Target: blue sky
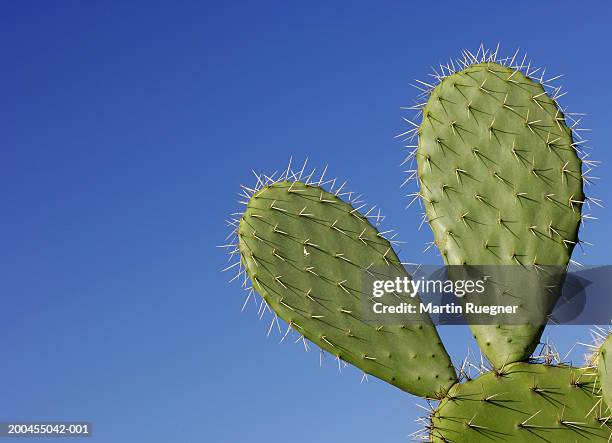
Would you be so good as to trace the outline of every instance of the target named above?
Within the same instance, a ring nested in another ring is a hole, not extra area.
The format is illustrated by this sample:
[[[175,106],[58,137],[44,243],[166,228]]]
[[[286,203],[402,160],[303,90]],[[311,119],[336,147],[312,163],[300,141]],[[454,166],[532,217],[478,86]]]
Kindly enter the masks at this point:
[[[0,15],[0,49],[2,54],[0,116],[0,276],[0,342],[3,352],[0,420],[78,420],[94,422],[94,442],[331,442],[408,441],[421,401],[374,379],[360,385],[361,374],[348,368],[341,374],[330,359],[320,370],[318,354],[265,335],[269,324],[258,320],[254,306],[241,313],[242,293],[220,271],[226,259],[216,245],[224,242],[226,215],[240,208],[236,202],[240,183],[253,183],[252,169],[265,172],[283,168],[291,155],[299,162],[308,157],[313,166],[329,165],[331,171],[384,210],[387,227],[397,228],[406,242],[400,255],[406,260],[439,263],[441,258],[420,253],[432,236],[425,228],[418,232],[419,216],[413,208],[407,210],[399,164],[405,151],[393,136],[404,129],[399,106],[409,105],[416,92],[408,84],[463,48],[502,43],[502,52],[511,53],[519,46],[552,73],[566,74],[562,81],[569,93],[561,102],[575,112],[587,112],[594,158],[605,161],[596,175],[603,177],[592,193],[610,201],[608,141],[610,92],[608,85],[611,8],[608,4],[471,2],[469,8],[456,2],[114,2],[25,2],[3,3]],[[599,220],[586,226],[583,239],[595,243],[583,258],[577,250],[575,258],[590,265],[608,263],[608,208],[593,211]],[[441,331],[454,359],[462,358],[471,342],[466,328],[448,326]],[[546,330],[562,350],[588,338],[588,327],[567,327]]]

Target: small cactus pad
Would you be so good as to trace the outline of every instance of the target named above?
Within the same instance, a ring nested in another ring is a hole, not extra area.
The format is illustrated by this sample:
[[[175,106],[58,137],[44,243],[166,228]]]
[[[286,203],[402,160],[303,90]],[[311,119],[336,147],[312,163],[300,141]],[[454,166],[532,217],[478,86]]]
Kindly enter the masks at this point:
[[[612,339],[610,335],[608,337],[599,349],[599,354],[597,363],[598,365],[598,370],[602,393],[602,396],[608,408],[612,411]]]
[[[238,230],[239,245],[242,261],[255,289],[275,313],[306,338],[337,357],[412,394],[432,398],[440,398],[456,380],[455,371],[435,329],[428,318],[424,318],[417,326],[373,324],[361,319],[362,297],[372,297],[364,283],[366,270],[387,268],[390,275],[407,275],[389,242],[351,205],[318,186],[311,186],[299,181],[282,181],[264,187],[253,194],[241,219]]]
[[[430,93],[418,131],[419,137],[417,153],[420,192],[437,245],[446,264],[553,266],[566,267],[577,242],[582,204],[584,200],[581,161],[576,152],[577,145],[555,100],[548,96],[541,84],[530,79],[519,70],[491,62],[472,65],[443,79]],[[473,325],[472,330],[484,353],[496,367],[526,358],[534,351],[544,326],[537,325]],[[542,294],[529,293],[522,297],[536,297]]]
[[[519,442],[607,442],[611,430],[605,425],[606,415],[602,417],[602,409],[597,407],[596,387],[597,377],[592,371],[567,367],[514,363],[504,368],[503,372],[489,372],[465,383],[455,385],[431,415],[431,442],[489,442],[496,441]]]

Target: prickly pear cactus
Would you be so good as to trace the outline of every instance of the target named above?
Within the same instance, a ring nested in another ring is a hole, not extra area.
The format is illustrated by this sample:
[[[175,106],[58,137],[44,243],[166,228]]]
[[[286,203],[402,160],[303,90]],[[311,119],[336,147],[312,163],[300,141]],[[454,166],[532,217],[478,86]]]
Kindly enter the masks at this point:
[[[425,313],[417,326],[371,324],[362,319],[362,298],[372,296],[366,292],[364,276],[369,269],[388,270],[380,278],[390,279],[407,275],[390,244],[365,217],[349,204],[318,186],[311,186],[299,181],[281,181],[264,187],[253,194],[240,221],[238,232],[240,255],[254,288],[277,315],[303,336],[337,357],[408,392],[433,399],[442,396],[456,380],[455,371],[435,329]]]
[[[580,442],[607,441],[611,431],[604,424],[608,417],[602,414],[602,409],[596,407],[597,401],[595,393],[598,389],[596,374],[587,369],[519,363],[507,365],[502,371],[490,372],[465,383],[455,385],[431,416],[431,442],[489,442],[493,441],[532,442],[554,441],[559,442]]]
[[[422,112],[422,120],[418,129],[418,149],[416,153],[421,198],[424,202],[429,223],[445,263],[451,265],[506,265],[538,268],[547,265],[566,267],[577,242],[582,204],[584,200],[581,161],[576,152],[576,146],[562,112],[540,83],[525,76],[520,70],[492,62],[476,63],[445,77],[431,92]],[[510,325],[471,325],[474,336],[490,361],[497,367],[527,358],[534,350],[542,333],[545,317],[540,324]],[[520,294],[520,288],[507,288],[513,295],[527,298],[544,296],[546,292]]]
[[[438,401],[433,403],[423,429],[414,434],[418,439],[436,442],[541,442],[577,442],[610,441],[609,406],[612,401],[608,342],[599,350],[598,367],[574,368],[559,364],[555,351],[541,356],[547,364],[526,363],[541,335],[543,323],[516,325],[470,325],[480,346],[495,368],[490,372],[481,360],[479,378],[471,379],[464,363],[460,370],[461,384],[433,325],[425,313],[415,325],[377,323],[365,317],[362,302],[370,298],[367,273],[385,281],[408,276],[387,238],[352,204],[341,200],[343,194],[327,192],[321,183],[302,178],[304,168],[297,174],[288,168],[281,180],[259,175],[256,189],[244,188],[246,211],[231,221],[238,242],[227,245],[231,255],[240,254],[237,277],[249,278],[255,291],[262,296],[261,310],[269,307],[280,330],[279,317],[289,325],[285,336],[292,330],[334,356],[408,392]],[[581,149],[554,98],[547,94],[540,81],[533,80],[516,65],[499,63],[481,47],[482,59],[467,54],[458,73],[447,66],[439,84],[425,91],[427,102],[416,107],[422,111],[422,122],[409,132],[420,137],[415,153],[418,163],[419,195],[425,203],[428,220],[446,265],[500,265],[545,271],[549,266],[565,269],[578,238],[578,228],[584,201],[582,163],[576,152]],[[519,298],[545,297],[556,278],[516,275],[504,284],[510,295]]]

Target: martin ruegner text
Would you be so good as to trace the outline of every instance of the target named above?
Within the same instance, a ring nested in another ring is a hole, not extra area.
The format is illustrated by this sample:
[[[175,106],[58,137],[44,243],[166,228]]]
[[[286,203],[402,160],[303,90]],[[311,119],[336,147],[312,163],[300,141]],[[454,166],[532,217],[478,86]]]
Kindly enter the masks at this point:
[[[493,316],[500,314],[515,314],[519,305],[479,305],[472,303],[465,303],[465,306],[459,305],[452,303],[442,305],[438,305],[431,303],[421,303],[416,304],[402,303],[395,305],[385,305],[382,303],[374,303],[373,308],[374,313],[379,314],[414,314],[418,313],[439,314],[487,314]]]

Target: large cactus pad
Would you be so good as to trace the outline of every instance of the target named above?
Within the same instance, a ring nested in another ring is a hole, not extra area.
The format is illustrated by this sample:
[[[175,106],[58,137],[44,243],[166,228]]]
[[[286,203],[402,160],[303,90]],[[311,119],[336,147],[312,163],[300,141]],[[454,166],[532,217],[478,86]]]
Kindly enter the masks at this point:
[[[554,100],[548,96],[541,84],[528,78],[520,71],[494,63],[483,63],[470,66],[445,78],[431,92],[418,130],[419,140],[417,155],[421,193],[436,243],[447,264],[506,265],[539,267],[545,265],[566,267],[578,238],[581,207],[584,199],[581,164],[571,132]],[[496,367],[528,357],[537,345],[543,326],[535,325],[471,326],[475,336],[484,352]],[[524,297],[540,296],[534,293],[520,295]]]
[[[325,350],[375,376],[413,394],[432,398],[442,396],[456,380],[454,369],[435,329],[426,314],[417,326],[375,324],[365,321],[361,314],[363,297],[371,296],[364,284],[367,270],[389,269],[388,276],[407,275],[390,244],[365,217],[349,204],[319,187],[307,185],[301,182],[283,181],[264,187],[252,196],[241,219],[238,232],[241,257],[255,289],[272,309],[296,331]]]
[[[507,365],[502,372],[489,372],[467,383],[455,385],[433,414],[431,420],[431,441],[436,442],[490,442],[494,441],[531,442],[607,442],[611,432],[606,424],[607,416],[603,408],[597,406],[597,376],[591,370],[520,363]]]

